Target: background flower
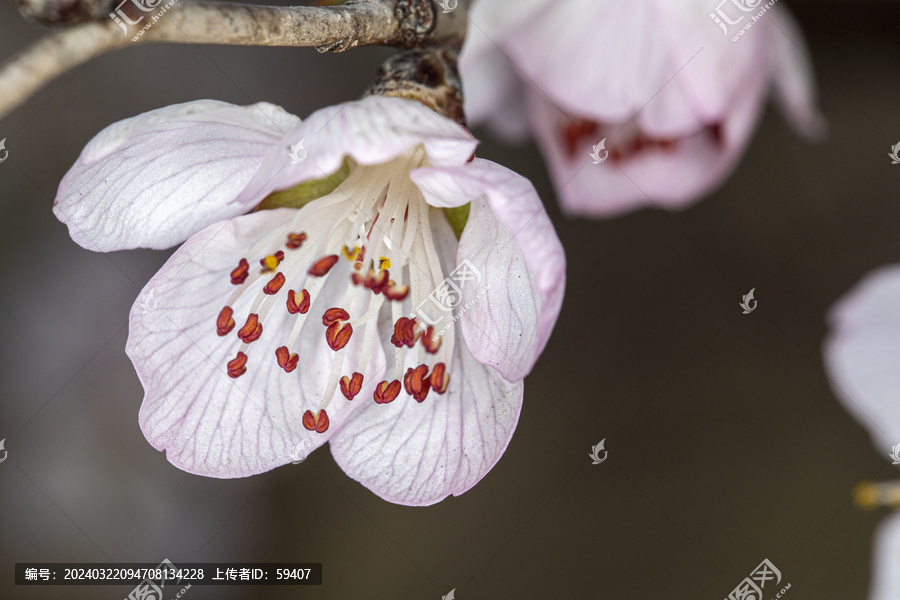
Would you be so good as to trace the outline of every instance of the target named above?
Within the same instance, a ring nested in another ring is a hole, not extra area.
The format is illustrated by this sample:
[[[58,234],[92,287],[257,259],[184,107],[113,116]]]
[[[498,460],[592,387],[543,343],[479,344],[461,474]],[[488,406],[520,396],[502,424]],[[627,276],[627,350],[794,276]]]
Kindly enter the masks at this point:
[[[815,108],[812,76],[802,35],[782,5],[770,9],[734,43],[739,26],[726,36],[708,16],[715,6],[706,0],[679,1],[648,0],[626,3],[603,0],[518,1],[508,0],[479,0],[472,11],[470,33],[461,60],[468,114],[473,123],[487,122],[500,136],[516,139],[533,131],[545,156],[565,212],[588,216],[612,216],[646,206],[679,209],[709,193],[728,176],[742,155],[770,90],[774,91],[792,125],[804,135],[817,135],[823,126]],[[607,163],[598,166],[589,154],[602,140],[608,153],[598,152]],[[758,13],[736,11],[729,5],[743,27]]]

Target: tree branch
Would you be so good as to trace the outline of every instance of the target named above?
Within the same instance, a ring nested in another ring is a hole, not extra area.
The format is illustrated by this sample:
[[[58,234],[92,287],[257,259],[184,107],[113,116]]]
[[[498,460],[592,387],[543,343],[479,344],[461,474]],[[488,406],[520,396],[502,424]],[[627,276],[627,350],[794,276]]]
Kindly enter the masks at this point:
[[[179,0],[133,43],[132,38],[166,5],[161,1],[153,12],[130,14],[132,20],[146,16],[126,34],[111,18],[67,28],[44,38],[10,58],[0,69],[0,118],[18,106],[45,84],[62,73],[105,52],[139,43],[155,42],[268,46],[315,47],[320,51],[342,51],[355,46],[378,45],[413,47],[440,42],[461,43],[466,29],[466,7],[463,1],[453,12],[441,13],[435,7],[433,0],[358,0],[343,5],[322,7],[276,7]]]

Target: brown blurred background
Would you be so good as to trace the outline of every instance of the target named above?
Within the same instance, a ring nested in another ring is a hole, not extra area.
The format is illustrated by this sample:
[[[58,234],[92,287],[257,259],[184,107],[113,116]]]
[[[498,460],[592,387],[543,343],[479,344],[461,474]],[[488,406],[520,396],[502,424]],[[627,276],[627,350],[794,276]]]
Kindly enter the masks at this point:
[[[136,421],[143,391],[124,351],[128,310],[138,291],[168,256],[168,252],[135,251],[101,255],[79,249],[50,211],[57,184],[89,139],[111,122],[169,104],[208,97],[239,104],[268,100],[300,116],[358,95],[389,50],[367,48],[320,56],[315,50],[146,45],[108,54],[53,82],[0,124],[10,158],[0,166],[0,432],[10,456],[0,467],[0,598],[120,599],[131,587],[15,587],[13,564],[26,561],[134,562],[301,561],[324,563],[324,585],[317,587],[193,587],[184,598],[369,598],[438,599],[455,587],[458,600],[505,598],[723,598],[766,557],[792,586],[785,598],[865,599],[869,583],[871,536],[883,513],[863,513],[849,501],[856,482],[894,476],[889,459],[836,401],[821,366],[820,349],[828,307],[874,266],[900,261],[900,170],[886,155],[900,139],[900,2],[794,0],[790,2],[809,39],[831,134],[821,145],[810,145],[796,138],[770,107],[741,165],[722,190],[677,215],[648,210],[602,223],[561,218],[545,169],[534,147],[507,148],[486,137],[479,153],[530,176],[545,200],[569,256],[568,289],[558,328],[529,380],[519,428],[502,460],[473,491],[425,509],[387,504],[342,473],[325,449],[303,462],[245,480],[213,480],[179,472],[145,441]],[[0,60],[42,35],[43,27],[22,22],[10,3],[0,4]],[[589,449],[605,437],[609,459],[592,467]],[[754,286],[759,308],[745,317],[737,303]]]

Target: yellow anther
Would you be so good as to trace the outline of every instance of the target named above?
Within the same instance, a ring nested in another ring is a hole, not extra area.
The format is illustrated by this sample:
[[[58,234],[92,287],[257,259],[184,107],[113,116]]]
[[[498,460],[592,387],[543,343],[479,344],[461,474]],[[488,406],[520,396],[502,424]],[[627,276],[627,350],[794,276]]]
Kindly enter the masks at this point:
[[[269,255],[264,258],[264,265],[266,270],[273,271],[278,267],[280,261],[275,255]]]
[[[351,250],[348,246],[344,245],[342,249],[342,252],[345,258],[350,261],[355,261],[360,251],[360,247],[356,246]]]
[[[389,269],[391,266],[391,262],[389,258],[381,256],[379,262],[379,269]]]

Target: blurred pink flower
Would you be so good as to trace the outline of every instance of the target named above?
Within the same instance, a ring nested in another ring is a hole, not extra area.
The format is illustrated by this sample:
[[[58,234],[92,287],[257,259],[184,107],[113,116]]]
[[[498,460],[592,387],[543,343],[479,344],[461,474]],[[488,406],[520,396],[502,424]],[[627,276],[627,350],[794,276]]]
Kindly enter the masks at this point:
[[[460,62],[466,97],[466,111],[472,124],[486,123],[503,138],[520,139],[532,130],[546,159],[565,213],[604,218],[647,206],[679,210],[712,191],[729,175],[745,149],[771,86],[795,130],[813,137],[824,128],[816,109],[814,83],[801,32],[783,7],[758,0],[741,0],[748,13],[727,4],[731,20],[741,19],[726,36],[713,19],[717,0],[639,0],[631,3],[602,0],[478,0],[471,13],[469,35]]]
[[[94,137],[61,184],[54,210],[80,245],[96,251],[141,247],[163,248],[186,241],[144,288],[132,308],[127,349],[146,391],[139,421],[148,440],[182,470],[214,477],[243,477],[302,459],[327,441],[341,469],[389,502],[423,506],[469,490],[498,462],[515,429],[522,402],[523,381],[547,342],[560,310],[565,278],[565,255],[535,190],[526,179],[492,162],[472,158],[477,142],[466,129],[410,99],[371,97],[317,111],[304,122],[269,104],[239,107],[209,100],[171,106],[116,123]]]

